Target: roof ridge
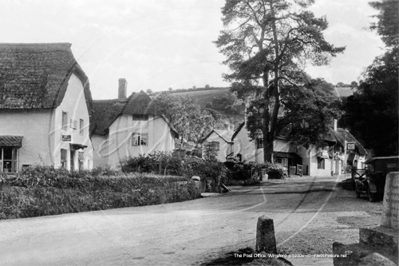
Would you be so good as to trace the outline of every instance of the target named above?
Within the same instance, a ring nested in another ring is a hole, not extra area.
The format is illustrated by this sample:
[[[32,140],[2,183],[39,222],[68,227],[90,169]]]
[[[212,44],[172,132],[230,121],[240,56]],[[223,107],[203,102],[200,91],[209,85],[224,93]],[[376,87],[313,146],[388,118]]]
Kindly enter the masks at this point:
[[[33,48],[39,50],[49,50],[49,48],[66,50],[67,49],[71,49],[69,48],[73,45],[70,43],[65,42],[62,42],[58,43],[0,43],[0,47],[3,48],[11,48],[15,49],[22,48],[20,49]]]

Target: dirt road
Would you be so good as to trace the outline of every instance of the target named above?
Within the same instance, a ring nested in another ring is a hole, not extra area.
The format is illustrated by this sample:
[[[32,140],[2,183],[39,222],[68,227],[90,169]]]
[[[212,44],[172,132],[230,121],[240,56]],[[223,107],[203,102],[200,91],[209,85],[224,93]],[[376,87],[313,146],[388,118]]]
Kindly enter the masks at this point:
[[[357,241],[359,227],[378,225],[382,207],[381,203],[370,203],[364,199],[357,199],[353,192],[334,188],[339,178],[297,178],[284,181],[266,182],[260,186],[248,187],[234,187],[233,191],[222,196],[206,198],[187,202],[162,205],[120,209],[26,219],[0,221],[0,265],[198,265],[218,257],[228,251],[234,251],[244,247],[254,247],[257,218],[262,215],[266,215],[274,219],[279,253],[296,254],[332,254],[332,242],[352,243]],[[332,258],[308,258],[289,259],[295,265],[332,265]]]

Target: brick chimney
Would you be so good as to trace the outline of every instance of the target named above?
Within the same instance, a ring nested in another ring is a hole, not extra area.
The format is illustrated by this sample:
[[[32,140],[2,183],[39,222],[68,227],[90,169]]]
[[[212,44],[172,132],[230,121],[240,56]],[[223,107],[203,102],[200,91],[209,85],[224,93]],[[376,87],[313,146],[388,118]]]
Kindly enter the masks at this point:
[[[127,82],[125,78],[120,78],[119,80],[118,95],[118,99],[121,100],[126,100],[127,96],[126,98],[127,90]]]

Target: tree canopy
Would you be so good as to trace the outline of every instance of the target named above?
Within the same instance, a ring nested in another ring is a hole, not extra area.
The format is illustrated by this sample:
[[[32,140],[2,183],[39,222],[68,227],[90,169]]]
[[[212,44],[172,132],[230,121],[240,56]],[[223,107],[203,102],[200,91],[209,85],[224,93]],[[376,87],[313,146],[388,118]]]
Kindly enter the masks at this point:
[[[315,1],[306,0],[227,0],[222,10],[223,22],[226,30],[222,30],[215,44],[226,57],[225,63],[230,67],[232,73],[223,76],[232,83],[232,89],[237,92],[237,95],[246,98],[255,105],[259,105],[256,112],[257,122],[252,126],[247,127],[252,133],[262,131],[264,147],[264,161],[271,161],[271,156],[273,149],[273,142],[277,133],[282,96],[283,89],[291,88],[295,90],[309,88],[309,79],[304,70],[307,63],[318,65],[324,65],[328,63],[330,58],[343,51],[344,47],[335,47],[324,39],[323,32],[328,25],[325,17],[318,18],[311,12],[306,9]],[[322,129],[318,135],[323,134]]]
[[[398,116],[399,112],[398,108],[398,104],[399,47],[398,35],[399,25],[399,0],[394,1],[372,2],[371,5],[380,11],[377,16],[378,22],[371,25],[371,28],[377,30],[386,45],[386,52],[381,56],[376,57],[374,61],[363,74],[357,92],[348,98],[345,104],[345,118],[342,122],[345,126],[350,128],[352,132],[357,138],[362,140],[366,148],[372,149],[375,155],[380,156],[385,156],[398,154]]]
[[[173,126],[184,139],[197,142],[203,138],[206,134],[210,132],[215,121],[214,117],[207,111],[201,109],[200,105],[197,104],[193,98],[186,96],[174,96],[169,92],[163,92],[155,97],[151,102],[149,106],[149,111],[159,115],[164,115],[169,120]]]

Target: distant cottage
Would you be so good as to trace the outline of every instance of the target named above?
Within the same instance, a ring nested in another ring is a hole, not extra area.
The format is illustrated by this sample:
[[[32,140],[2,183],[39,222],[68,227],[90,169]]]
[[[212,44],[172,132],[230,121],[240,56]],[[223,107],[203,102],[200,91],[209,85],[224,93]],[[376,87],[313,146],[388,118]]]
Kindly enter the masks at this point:
[[[361,144],[347,129],[337,128],[336,120],[334,126],[322,137],[323,145],[316,146],[314,145],[296,145],[289,141],[287,141],[285,136],[281,135],[276,137],[273,146],[273,157],[275,163],[279,163],[286,167],[289,173],[294,174],[300,173],[305,175],[318,176],[338,175],[344,172],[347,165],[363,168],[367,152]],[[263,163],[263,146],[262,138],[257,138],[251,141],[244,123],[242,123],[233,135],[231,140],[234,144],[233,150],[235,155],[239,155],[242,160],[249,162]],[[300,171],[297,170],[299,165]]]
[[[175,138],[178,138],[178,134],[167,119],[162,115],[158,115],[148,109],[151,99],[145,92],[133,93],[128,97],[126,97],[127,83],[126,79],[119,79],[118,95],[118,99],[102,100],[93,100],[93,114],[92,127],[93,133],[92,137],[94,148],[94,166],[103,166],[108,165],[114,168],[120,167],[120,162],[126,158],[149,154],[157,151],[172,152],[175,146]]]
[[[87,77],[73,56],[70,43],[51,43],[47,44],[0,44],[0,172],[16,173],[24,167],[37,163],[42,163],[71,170],[91,169],[93,164],[92,153],[93,149],[89,134],[89,125],[92,100]]]

